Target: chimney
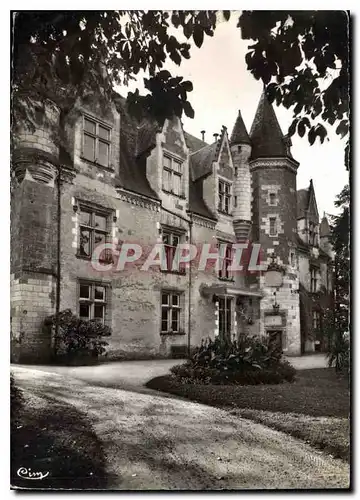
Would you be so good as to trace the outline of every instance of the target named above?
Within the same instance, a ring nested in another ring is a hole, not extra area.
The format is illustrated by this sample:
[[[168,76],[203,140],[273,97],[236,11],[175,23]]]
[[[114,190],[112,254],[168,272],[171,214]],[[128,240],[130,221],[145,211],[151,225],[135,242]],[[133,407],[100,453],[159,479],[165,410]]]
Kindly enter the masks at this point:
[[[215,142],[217,142],[219,134],[218,133],[214,133],[213,135],[215,139]]]
[[[202,130],[201,133],[202,137],[202,141],[205,142],[205,130]]]

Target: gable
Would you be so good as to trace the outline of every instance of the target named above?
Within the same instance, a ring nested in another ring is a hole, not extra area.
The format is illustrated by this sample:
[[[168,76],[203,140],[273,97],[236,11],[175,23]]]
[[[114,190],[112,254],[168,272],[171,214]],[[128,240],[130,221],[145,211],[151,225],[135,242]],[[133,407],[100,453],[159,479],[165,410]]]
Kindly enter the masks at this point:
[[[233,180],[233,167],[231,153],[228,139],[227,132],[225,127],[223,127],[221,136],[219,142],[217,146],[217,150],[215,156],[215,161],[218,161],[219,166],[218,171],[219,175],[228,179]]]
[[[313,186],[311,181],[309,192],[309,197],[308,208],[309,218],[314,222],[318,223],[319,221],[319,217],[316,200],[315,194]]]

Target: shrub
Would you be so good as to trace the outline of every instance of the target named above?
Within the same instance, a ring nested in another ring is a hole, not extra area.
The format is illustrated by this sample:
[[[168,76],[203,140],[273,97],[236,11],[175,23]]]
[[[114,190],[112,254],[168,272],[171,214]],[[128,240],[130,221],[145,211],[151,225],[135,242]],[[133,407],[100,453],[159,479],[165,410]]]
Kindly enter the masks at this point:
[[[184,364],[172,367],[171,371],[175,377],[185,383],[254,385],[259,384],[277,384],[286,381],[290,382],[294,380],[296,371],[287,361],[282,359],[282,352],[274,347],[270,346],[267,341],[259,338],[247,337],[242,338],[238,341],[224,341],[218,337],[213,342],[210,338],[202,342],[189,361]]]
[[[329,347],[327,355],[328,363],[329,367],[334,366],[337,373],[349,374],[350,366],[350,344],[349,339],[344,333],[336,332],[332,338],[329,343]]]
[[[51,328],[54,332],[55,358],[65,357],[69,360],[76,358],[84,358],[88,357],[96,359],[101,355],[105,355],[107,343],[103,338],[111,335],[111,328],[94,320],[87,321],[81,319],[74,315],[70,309],[59,312],[58,317],[55,315],[46,318],[45,325]],[[58,318],[58,335],[55,334],[55,326]]]
[[[10,374],[10,397],[11,425],[14,426],[19,416],[20,411],[23,406],[23,395],[21,390],[16,386],[13,374]]]

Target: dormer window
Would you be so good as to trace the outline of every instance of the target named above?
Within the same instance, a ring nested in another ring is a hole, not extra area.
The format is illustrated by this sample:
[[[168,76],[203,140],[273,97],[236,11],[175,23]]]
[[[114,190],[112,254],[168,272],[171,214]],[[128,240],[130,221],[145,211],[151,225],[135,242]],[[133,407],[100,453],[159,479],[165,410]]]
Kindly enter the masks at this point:
[[[218,207],[218,211],[226,214],[230,214],[231,200],[231,185],[228,183],[222,180],[220,180],[218,185],[219,197]]]
[[[163,160],[163,178],[162,187],[164,191],[171,193],[177,196],[183,196],[182,182],[183,176],[183,164],[178,160],[169,156],[164,155]]]
[[[316,225],[312,222],[309,222],[309,244],[313,246],[314,246],[318,243],[317,242]]]
[[[105,167],[109,167],[110,159],[110,151],[111,129],[107,126],[90,117],[84,116],[83,119],[83,141],[82,154],[83,158],[87,160]]]

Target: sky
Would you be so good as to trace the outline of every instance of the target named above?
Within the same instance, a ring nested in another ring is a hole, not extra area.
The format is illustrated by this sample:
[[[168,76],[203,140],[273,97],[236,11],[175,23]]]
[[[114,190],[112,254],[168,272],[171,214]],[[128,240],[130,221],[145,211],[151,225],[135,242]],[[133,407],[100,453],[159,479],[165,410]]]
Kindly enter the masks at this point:
[[[239,109],[241,112],[246,126],[249,133],[262,90],[262,82],[255,79],[247,69],[245,59],[247,48],[251,41],[241,40],[240,31],[236,26],[240,12],[233,11],[229,22],[223,22],[217,26],[213,37],[205,37],[200,49],[193,44],[190,52],[191,58],[183,61],[179,67],[170,61],[165,66],[173,76],[182,76],[193,83],[193,91],[187,95],[195,111],[195,119],[182,117],[184,129],[191,134],[201,138],[201,129],[206,131],[205,138],[206,142],[214,142],[213,133],[220,133],[221,127],[226,125],[230,137]],[[292,155],[300,164],[297,175],[297,189],[307,188],[311,179],[313,179],[319,214],[321,218],[324,211],[331,214],[340,212],[334,205],[336,196],[348,181],[348,174],[344,165],[344,153],[345,141],[336,136],[334,127],[327,126],[329,141],[322,144],[316,138],[316,143],[310,146],[306,137],[301,138],[295,134],[292,138]],[[274,104],[274,108],[283,133],[287,133],[288,128],[292,121],[292,111]],[[137,87],[142,91],[142,76],[136,83],[132,83],[129,90]]]

